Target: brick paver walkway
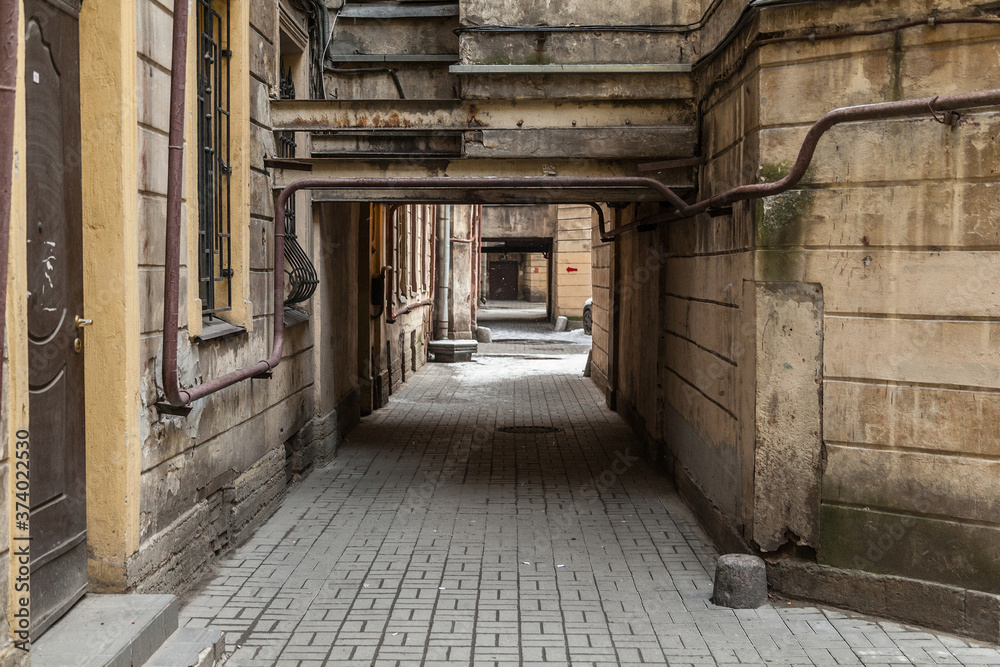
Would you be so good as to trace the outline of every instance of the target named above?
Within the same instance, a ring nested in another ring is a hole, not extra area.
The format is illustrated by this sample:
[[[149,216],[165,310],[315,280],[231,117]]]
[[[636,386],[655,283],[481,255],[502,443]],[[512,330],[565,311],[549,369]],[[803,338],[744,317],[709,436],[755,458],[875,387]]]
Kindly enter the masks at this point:
[[[483,355],[473,364],[430,365],[415,375],[384,409],[363,422],[333,460],[293,488],[274,518],[224,561],[213,580],[192,594],[182,612],[182,623],[223,629],[231,656],[226,665],[714,665],[718,664],[783,665],[1000,665],[1000,652],[982,645],[837,611],[781,602],[756,610],[728,610],[709,603],[715,553],[693,516],[663,477],[635,458],[633,437],[618,416],[606,409],[590,381],[579,376],[585,357],[576,341],[535,339],[516,354],[505,354],[504,343],[482,347]],[[550,325],[493,326],[500,339],[519,340]],[[558,427],[557,433],[530,435],[498,433],[499,426]]]

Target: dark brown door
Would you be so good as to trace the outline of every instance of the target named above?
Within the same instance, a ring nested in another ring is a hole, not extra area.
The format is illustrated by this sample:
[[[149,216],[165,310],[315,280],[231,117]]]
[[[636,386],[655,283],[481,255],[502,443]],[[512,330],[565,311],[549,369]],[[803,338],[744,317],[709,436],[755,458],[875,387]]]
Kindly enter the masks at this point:
[[[518,285],[519,263],[514,261],[495,261],[489,263],[489,299],[494,300],[518,300]]]
[[[75,318],[83,315],[78,18],[71,2],[30,0],[25,3],[25,44],[26,128],[28,312],[31,458],[31,584],[34,640],[87,591],[83,354]]]

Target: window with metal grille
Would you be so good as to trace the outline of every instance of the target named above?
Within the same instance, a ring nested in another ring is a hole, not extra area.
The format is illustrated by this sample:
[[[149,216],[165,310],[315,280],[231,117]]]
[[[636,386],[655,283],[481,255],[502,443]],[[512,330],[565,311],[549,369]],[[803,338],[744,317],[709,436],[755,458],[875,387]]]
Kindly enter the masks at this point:
[[[211,317],[232,308],[232,262],[231,213],[230,113],[230,0],[197,0],[198,147],[199,257],[199,291],[204,315]]]
[[[314,293],[318,284],[318,275],[309,257],[297,239],[295,196],[287,200],[285,208],[285,239],[284,246],[286,281],[289,290],[284,303],[289,306],[307,301]],[[295,159],[297,145],[294,131],[280,131],[275,133],[277,158]],[[281,99],[295,99],[295,87],[290,66],[286,74],[282,73],[280,88]]]

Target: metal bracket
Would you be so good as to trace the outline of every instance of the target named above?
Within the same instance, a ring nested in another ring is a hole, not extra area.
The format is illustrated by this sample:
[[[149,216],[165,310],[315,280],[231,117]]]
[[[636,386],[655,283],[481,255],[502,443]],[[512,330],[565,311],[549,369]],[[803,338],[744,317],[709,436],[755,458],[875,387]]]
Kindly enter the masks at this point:
[[[265,158],[263,162],[266,168],[277,168],[289,170],[306,171],[312,171],[314,166],[310,163],[292,159],[269,158]]]
[[[165,401],[161,401],[154,404],[160,415],[166,414],[169,415],[185,417],[191,412],[192,408],[188,406],[175,406]]]
[[[935,121],[953,128],[957,126],[961,118],[961,114],[954,111],[946,111],[939,115],[934,107],[934,105],[940,97],[936,97],[928,104],[928,108]]]

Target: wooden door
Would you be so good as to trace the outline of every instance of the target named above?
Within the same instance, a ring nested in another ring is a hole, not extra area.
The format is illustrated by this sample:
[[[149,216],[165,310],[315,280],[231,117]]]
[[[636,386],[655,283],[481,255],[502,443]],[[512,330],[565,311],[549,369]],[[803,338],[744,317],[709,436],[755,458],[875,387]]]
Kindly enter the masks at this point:
[[[489,299],[494,300],[504,300],[513,301],[518,299],[518,284],[519,264],[515,261],[494,261],[489,263]]]
[[[25,62],[26,128],[28,312],[31,457],[31,584],[34,640],[87,591],[83,364],[82,333],[76,326],[76,316],[83,316],[83,295],[79,95],[78,2],[27,0],[25,7]]]

